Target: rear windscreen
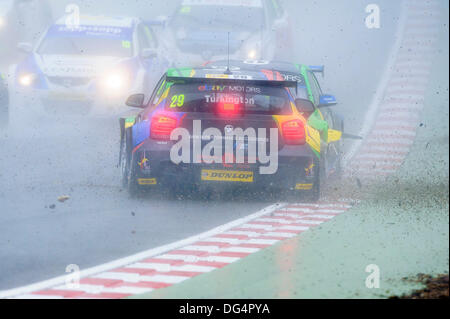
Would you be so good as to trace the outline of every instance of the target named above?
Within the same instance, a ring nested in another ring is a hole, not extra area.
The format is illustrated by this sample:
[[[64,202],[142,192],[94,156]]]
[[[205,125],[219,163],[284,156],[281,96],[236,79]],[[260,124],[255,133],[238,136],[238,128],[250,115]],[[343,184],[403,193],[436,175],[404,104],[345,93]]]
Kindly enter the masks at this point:
[[[254,114],[271,115],[288,115],[292,114],[288,90],[286,88],[255,85],[232,85],[228,84],[224,85],[219,84],[215,85],[196,83],[192,83],[180,84],[176,83],[171,85],[165,106],[166,110],[176,112],[197,112],[220,113]]]

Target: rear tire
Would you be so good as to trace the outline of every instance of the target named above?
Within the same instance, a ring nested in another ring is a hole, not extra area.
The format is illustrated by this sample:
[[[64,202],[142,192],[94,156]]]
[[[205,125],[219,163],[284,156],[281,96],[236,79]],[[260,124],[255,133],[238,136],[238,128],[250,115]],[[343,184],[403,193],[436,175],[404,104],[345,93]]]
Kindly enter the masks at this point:
[[[306,192],[306,198],[312,202],[317,202],[320,200],[321,196],[322,183],[324,174],[324,166],[322,165],[323,161],[324,160],[315,159],[314,162],[314,177],[313,188],[309,191]]]
[[[132,154],[132,148],[131,129],[129,128],[125,130],[124,135],[123,142],[121,146],[122,157],[121,160],[122,186],[124,188],[125,188],[131,197],[136,197],[140,190],[137,180],[137,165],[134,154]]]
[[[121,181],[122,187],[127,188],[128,182],[128,173],[130,166],[131,159],[131,155],[130,144],[131,146],[129,129],[128,129],[123,132],[124,136],[122,137],[121,144],[120,156],[121,156],[120,160],[120,164],[122,179]]]
[[[336,143],[337,155],[338,157],[336,163],[336,169],[335,176],[337,180],[341,179],[343,174],[342,161],[344,145],[343,139],[341,138],[342,139],[337,142]],[[339,131],[344,132],[344,120],[337,116],[334,116],[334,128]]]
[[[319,201],[321,196],[322,183],[323,175],[323,165],[320,165],[322,161],[316,158],[314,161],[314,179],[312,180],[313,186],[311,190],[293,190],[291,189],[287,191],[287,198],[289,202],[296,202],[299,198],[300,200],[315,203]],[[310,181],[307,182],[310,183]]]
[[[133,156],[132,154],[128,167],[126,181],[126,188],[131,198],[137,197],[141,191],[141,190],[138,184],[137,177],[137,165],[134,154]]]

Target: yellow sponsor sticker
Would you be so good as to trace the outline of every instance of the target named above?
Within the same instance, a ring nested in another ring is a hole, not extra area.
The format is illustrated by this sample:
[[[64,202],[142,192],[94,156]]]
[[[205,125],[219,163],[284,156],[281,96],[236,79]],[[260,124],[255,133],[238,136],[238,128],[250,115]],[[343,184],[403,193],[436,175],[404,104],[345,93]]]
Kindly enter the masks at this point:
[[[313,188],[313,184],[296,184],[296,190],[311,190]]]
[[[342,132],[335,130],[329,129],[328,132],[328,139],[327,143],[330,143],[339,141],[342,137]]]
[[[229,75],[225,74],[206,74],[205,78],[218,79],[229,79],[230,77]]]
[[[307,167],[305,168],[305,172],[307,176],[310,176],[312,172],[314,167],[316,166],[314,165],[316,164],[312,163]]]
[[[138,179],[138,184],[141,185],[156,185],[157,183],[157,182],[156,178],[151,178],[147,179],[142,178]]]
[[[232,182],[236,182],[253,183],[253,172],[234,171],[220,170],[201,170],[201,179],[204,181],[219,181]]]

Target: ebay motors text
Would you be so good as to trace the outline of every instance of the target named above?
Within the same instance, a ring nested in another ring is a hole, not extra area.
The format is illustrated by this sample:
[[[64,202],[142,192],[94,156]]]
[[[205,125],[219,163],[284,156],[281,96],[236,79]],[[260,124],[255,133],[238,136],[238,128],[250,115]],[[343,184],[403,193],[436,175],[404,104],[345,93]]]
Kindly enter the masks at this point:
[[[235,128],[230,125],[225,126],[225,137],[218,128],[208,128],[202,131],[201,120],[193,120],[193,135],[186,128],[177,128],[171,132],[170,139],[173,141],[178,141],[170,150],[170,160],[177,165],[181,163],[189,164],[192,162],[198,164],[225,164],[245,164],[243,163],[267,165],[259,167],[259,173],[263,175],[268,175],[275,174],[278,169],[278,128],[270,128],[270,138],[267,138],[267,128],[258,128],[257,132],[254,128],[248,128],[244,130],[241,128]],[[202,141],[209,142],[202,148]],[[267,144],[269,144],[269,154],[267,154]],[[225,149],[223,149],[223,141],[225,140]],[[191,142],[193,155],[191,158]]]

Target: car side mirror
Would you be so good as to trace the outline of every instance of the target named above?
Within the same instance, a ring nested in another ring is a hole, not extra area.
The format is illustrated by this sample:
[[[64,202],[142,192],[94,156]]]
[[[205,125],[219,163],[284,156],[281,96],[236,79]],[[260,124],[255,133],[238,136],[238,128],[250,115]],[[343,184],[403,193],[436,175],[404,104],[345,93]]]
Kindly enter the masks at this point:
[[[31,43],[21,42],[22,43],[18,43],[17,48],[23,52],[29,54],[27,53],[31,53],[33,49],[33,47]]]
[[[297,99],[296,98],[295,103],[296,107],[299,112],[314,112],[315,108],[313,103],[308,99],[299,99],[301,98]]]
[[[141,57],[144,59],[150,59],[155,58],[157,57],[157,53],[155,49],[151,48],[146,48],[141,51]]]
[[[127,98],[126,105],[128,106],[138,108],[145,108],[144,102],[145,98],[145,95],[143,94],[134,94]]]
[[[319,107],[327,107],[332,106],[337,104],[337,102],[336,98],[332,95],[321,95],[319,101]]]

